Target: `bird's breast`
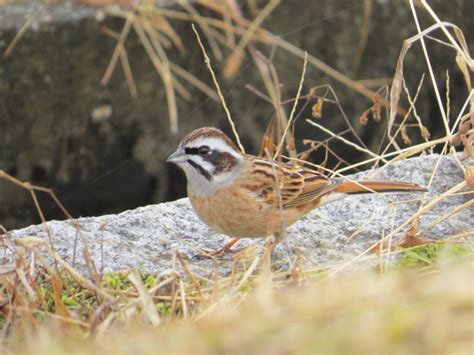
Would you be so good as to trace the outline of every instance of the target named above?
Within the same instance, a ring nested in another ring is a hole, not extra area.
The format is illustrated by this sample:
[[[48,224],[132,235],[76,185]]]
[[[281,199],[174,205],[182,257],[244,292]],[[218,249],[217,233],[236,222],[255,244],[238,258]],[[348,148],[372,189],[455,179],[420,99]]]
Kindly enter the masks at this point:
[[[219,191],[207,197],[202,198],[188,191],[188,196],[195,211],[200,218],[210,227],[216,231],[230,236],[235,238],[248,237],[264,237],[273,234],[279,227],[274,215],[275,209],[271,206],[266,205],[262,203],[252,194],[246,190],[234,188],[227,188]]]

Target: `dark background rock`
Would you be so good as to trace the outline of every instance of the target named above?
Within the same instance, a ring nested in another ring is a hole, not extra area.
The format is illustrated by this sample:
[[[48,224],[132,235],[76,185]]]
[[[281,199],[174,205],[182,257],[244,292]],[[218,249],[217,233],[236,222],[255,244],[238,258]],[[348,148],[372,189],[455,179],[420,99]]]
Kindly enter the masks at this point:
[[[136,100],[131,97],[122,72],[118,66],[108,86],[102,88],[99,82],[108,64],[116,42],[100,32],[103,23],[94,19],[96,9],[67,4],[49,5],[39,16],[8,58],[0,57],[0,169],[20,179],[43,186],[52,187],[66,207],[74,216],[112,213],[155,202],[174,199],[184,195],[185,179],[174,167],[165,165],[164,161],[184,134],[197,127],[208,125],[229,129],[221,106],[190,86],[193,97],[189,103],[179,99],[179,131],[176,136],[170,133],[167,106],[162,83],[133,31],[127,40],[126,47],[139,95]],[[358,70],[352,74],[353,58],[357,48],[363,19],[364,2],[360,0],[282,1],[264,25],[269,31],[303,49],[354,79],[388,78],[392,76],[403,40],[417,33],[408,4],[400,1],[373,1],[368,41]],[[211,58],[247,151],[256,153],[263,130],[274,112],[271,106],[244,88],[249,83],[263,90],[261,79],[248,57],[237,76],[226,82],[220,74],[224,65]],[[348,116],[369,146],[377,147],[384,125],[371,123],[363,129],[357,125],[358,116],[370,105],[370,101],[309,66],[304,89],[306,93],[313,85],[332,84]],[[38,216],[28,192],[0,180],[0,223],[10,229],[38,222]],[[445,70],[449,68],[452,116],[457,114],[466,95],[464,83],[455,63],[453,51],[429,41],[429,51],[439,78],[446,78]],[[210,78],[188,22],[171,21],[188,49],[184,55],[173,49],[167,54],[172,60],[209,84]],[[37,8],[38,2],[23,1],[0,7],[0,52],[4,52],[22,25]],[[442,19],[457,24],[467,36],[474,32],[474,3],[470,0],[446,1],[439,0],[429,2]],[[295,96],[303,61],[279,49],[275,52],[274,63],[283,84],[284,98]],[[433,119],[426,123],[434,136],[442,134],[438,109],[427,77],[417,105],[420,116]],[[415,44],[405,63],[407,80],[414,93],[418,81],[426,68],[419,46]],[[342,118],[335,107],[325,106],[322,123],[336,131],[345,128]],[[297,125],[297,140],[304,138],[319,139],[325,136],[300,119]],[[61,212],[48,197],[40,193],[39,197],[47,219],[60,218]],[[364,157],[335,143],[334,148],[351,163]],[[108,120],[92,120],[92,111],[102,107],[111,107],[112,113]],[[120,32],[123,20],[107,17],[104,23]],[[258,44],[258,49],[268,56],[272,48]],[[428,15],[421,13],[422,25],[431,24]],[[244,7],[247,17],[251,18],[250,11]]]

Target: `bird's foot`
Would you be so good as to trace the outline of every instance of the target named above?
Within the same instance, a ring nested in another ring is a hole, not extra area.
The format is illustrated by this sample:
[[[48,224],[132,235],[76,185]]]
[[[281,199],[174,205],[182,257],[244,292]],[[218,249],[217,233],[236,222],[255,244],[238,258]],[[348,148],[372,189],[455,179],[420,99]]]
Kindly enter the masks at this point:
[[[206,251],[202,254],[195,257],[204,258],[209,258],[222,257],[228,254],[233,254],[237,253],[241,251],[246,248],[237,248],[231,249],[238,241],[241,238],[234,238],[231,242],[227,243],[224,247],[217,250],[213,252],[208,252]]]

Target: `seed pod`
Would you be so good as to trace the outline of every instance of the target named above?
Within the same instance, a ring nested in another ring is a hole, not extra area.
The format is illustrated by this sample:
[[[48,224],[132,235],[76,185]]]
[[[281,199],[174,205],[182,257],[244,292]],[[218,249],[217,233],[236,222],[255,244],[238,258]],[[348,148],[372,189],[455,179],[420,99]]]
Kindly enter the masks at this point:
[[[317,102],[312,106],[312,117],[316,119],[320,119],[322,116],[322,109],[324,100],[322,98],[318,98]]]
[[[471,123],[468,121],[465,122],[460,125],[458,132],[461,134],[466,134],[471,128]]]
[[[430,136],[430,132],[428,130],[425,126],[422,126],[420,129],[421,136],[425,139],[429,140]]]
[[[363,126],[367,125],[368,121],[368,114],[370,111],[370,109],[367,110],[363,113],[362,114],[359,119],[359,122],[361,126]]]
[[[405,145],[411,145],[412,142],[408,135],[406,130],[406,126],[404,124],[401,128],[401,133],[403,141]]]
[[[453,135],[450,141],[451,145],[455,146],[459,146],[462,142],[461,138],[459,134],[454,134],[456,135]]]

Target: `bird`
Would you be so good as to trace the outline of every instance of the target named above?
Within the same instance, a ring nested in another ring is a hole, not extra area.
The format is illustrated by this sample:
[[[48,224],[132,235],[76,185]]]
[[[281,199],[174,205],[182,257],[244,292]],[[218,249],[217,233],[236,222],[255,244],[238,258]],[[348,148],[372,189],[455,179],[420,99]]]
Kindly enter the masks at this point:
[[[218,255],[233,251],[232,246],[241,238],[262,238],[273,235],[275,245],[284,238],[286,229],[312,210],[325,204],[354,194],[426,191],[422,186],[414,183],[383,180],[352,180],[341,177],[329,177],[298,162],[285,162],[243,153],[225,133],[218,128],[204,127],[192,131],[183,138],[175,151],[167,158],[167,162],[175,164],[184,171],[187,181],[187,194],[194,210],[200,219],[216,232],[230,236],[233,240],[211,255]]]

